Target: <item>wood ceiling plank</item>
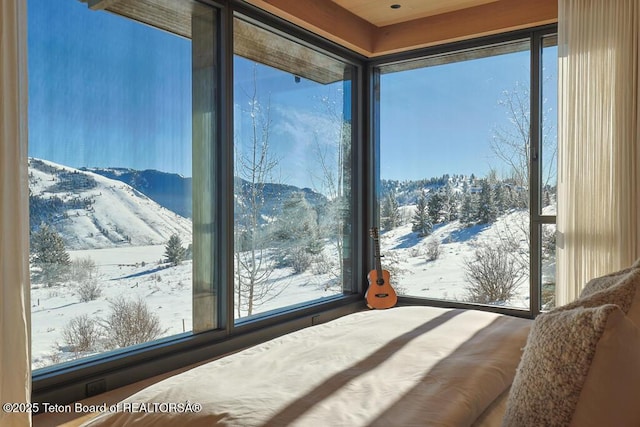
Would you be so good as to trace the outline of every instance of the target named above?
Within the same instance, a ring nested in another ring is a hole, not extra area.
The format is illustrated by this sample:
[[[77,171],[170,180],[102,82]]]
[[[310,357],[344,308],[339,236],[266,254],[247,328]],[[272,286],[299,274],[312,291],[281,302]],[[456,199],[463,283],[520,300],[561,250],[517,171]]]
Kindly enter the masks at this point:
[[[357,16],[330,0],[245,0],[249,3],[276,15],[293,23],[366,56],[370,57],[377,28],[372,24]]]
[[[501,0],[495,2],[475,7],[392,25],[380,28],[377,34],[372,56],[376,56],[398,52],[472,38],[557,22],[558,14],[557,0],[537,0],[533,2],[529,0]]]
[[[455,11],[461,9],[478,6],[484,4],[494,2],[499,0],[333,0],[335,3],[379,27],[422,18],[429,16]],[[397,9],[391,9],[391,4],[399,4],[402,6]]]

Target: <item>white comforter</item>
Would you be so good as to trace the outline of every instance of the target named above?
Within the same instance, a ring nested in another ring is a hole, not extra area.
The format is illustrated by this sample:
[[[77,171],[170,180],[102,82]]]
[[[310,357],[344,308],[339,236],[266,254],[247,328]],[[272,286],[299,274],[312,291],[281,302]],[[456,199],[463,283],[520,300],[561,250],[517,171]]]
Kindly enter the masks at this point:
[[[97,426],[255,426],[469,426],[475,423],[489,424],[499,422],[500,414],[493,413],[505,396],[514,376],[529,329],[530,321],[487,312],[412,306],[356,313],[333,321],[289,334],[201,366],[153,385],[127,399],[118,412],[103,414],[86,425]],[[167,412],[168,403],[201,404],[200,412]]]

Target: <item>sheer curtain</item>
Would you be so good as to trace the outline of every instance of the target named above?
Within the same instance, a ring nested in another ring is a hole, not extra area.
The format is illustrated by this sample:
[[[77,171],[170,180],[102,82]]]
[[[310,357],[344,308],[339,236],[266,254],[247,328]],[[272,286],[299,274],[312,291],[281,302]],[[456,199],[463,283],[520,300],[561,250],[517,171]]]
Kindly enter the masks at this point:
[[[557,303],[561,304],[575,299],[586,282],[592,278],[629,266],[640,256],[640,201],[639,74],[640,2],[636,0],[559,0],[559,137],[558,238]]]
[[[1,0],[0,6],[0,217],[0,403],[25,403],[30,401],[31,387],[29,331],[30,313],[28,255],[28,223],[29,219],[27,178],[27,121],[26,0]],[[0,410],[0,425],[6,427],[31,425],[31,418],[28,413],[10,413]]]

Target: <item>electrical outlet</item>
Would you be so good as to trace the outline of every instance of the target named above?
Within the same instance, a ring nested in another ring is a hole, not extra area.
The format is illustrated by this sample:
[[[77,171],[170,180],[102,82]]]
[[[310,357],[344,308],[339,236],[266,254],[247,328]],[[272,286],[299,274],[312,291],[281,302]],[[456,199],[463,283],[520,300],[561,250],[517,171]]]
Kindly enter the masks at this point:
[[[97,395],[106,392],[106,381],[105,379],[101,379],[86,384],[86,397],[89,397]]]

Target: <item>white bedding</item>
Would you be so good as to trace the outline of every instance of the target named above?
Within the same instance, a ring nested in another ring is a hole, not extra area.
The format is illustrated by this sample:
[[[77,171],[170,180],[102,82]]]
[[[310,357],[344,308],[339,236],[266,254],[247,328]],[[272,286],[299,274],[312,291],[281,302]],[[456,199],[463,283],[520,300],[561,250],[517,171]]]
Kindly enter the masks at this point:
[[[253,426],[444,426],[499,425],[505,396],[515,374],[531,321],[487,312],[412,306],[355,313],[333,321],[301,330],[206,364],[153,385],[126,399],[130,410],[102,414],[86,425],[91,426]],[[158,412],[135,412],[130,409],[143,402],[159,404],[188,402],[203,405],[198,413]]]

